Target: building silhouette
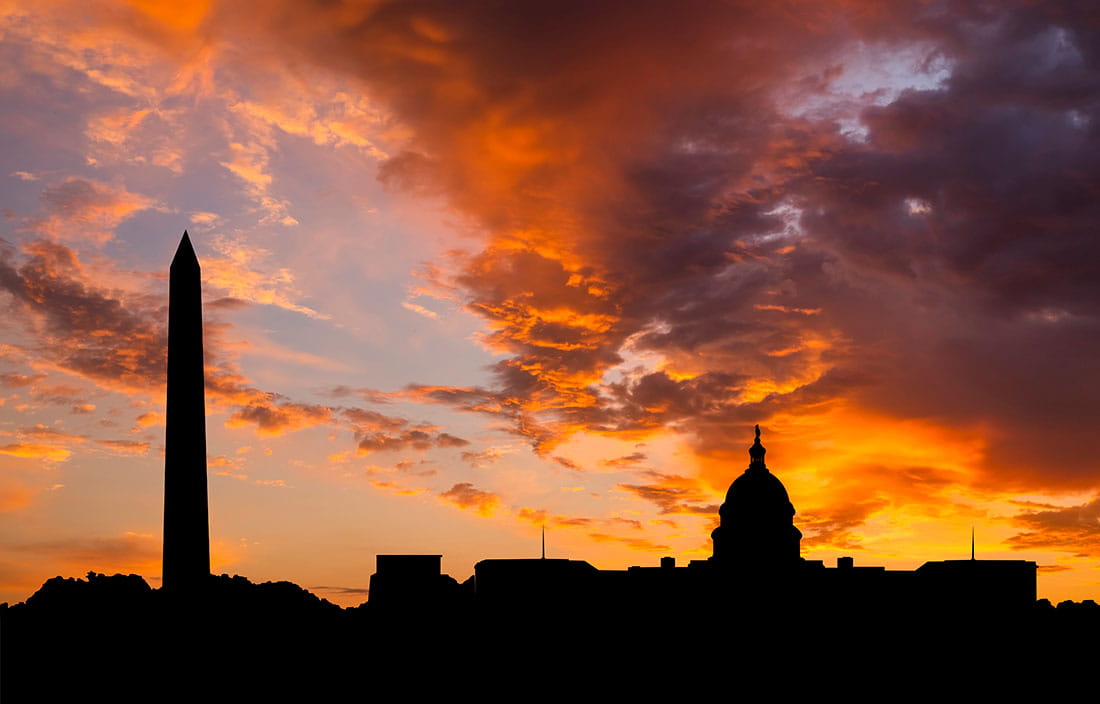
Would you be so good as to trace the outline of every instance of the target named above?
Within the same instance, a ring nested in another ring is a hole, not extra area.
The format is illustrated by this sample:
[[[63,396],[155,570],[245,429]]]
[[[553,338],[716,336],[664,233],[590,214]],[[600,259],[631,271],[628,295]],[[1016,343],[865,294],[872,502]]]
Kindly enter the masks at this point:
[[[659,567],[632,566],[624,570],[601,570],[584,561],[563,559],[486,559],[476,563],[474,575],[463,584],[441,578],[439,556],[378,556],[368,603],[383,609],[396,602],[391,587],[376,593],[375,585],[400,585],[430,612],[430,604],[467,600],[485,614],[516,614],[606,618],[608,613],[650,611],[659,605],[670,615],[689,606],[721,613],[739,604],[749,620],[765,612],[812,618],[842,615],[858,619],[877,614],[906,614],[916,617],[957,612],[994,615],[1020,613],[1035,606],[1037,563],[1025,560],[961,560],[929,561],[915,570],[889,570],[881,566],[857,566],[852,557],[839,557],[835,568],[800,556],[801,533],[794,524],[795,509],[780,479],[768,470],[758,425],[747,469],[731,483],[719,512],[720,524],[712,533],[713,556],[677,567],[674,557],[661,558]],[[753,614],[746,604],[763,611]]]

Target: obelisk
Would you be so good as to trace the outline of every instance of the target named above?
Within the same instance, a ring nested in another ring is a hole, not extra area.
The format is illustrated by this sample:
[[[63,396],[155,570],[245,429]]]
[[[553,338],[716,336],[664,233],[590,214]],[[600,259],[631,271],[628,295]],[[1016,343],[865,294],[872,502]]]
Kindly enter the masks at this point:
[[[170,266],[165,457],[165,488],[162,586],[167,590],[175,592],[189,591],[202,585],[210,574],[205,417],[204,372],[200,266],[186,230]]]

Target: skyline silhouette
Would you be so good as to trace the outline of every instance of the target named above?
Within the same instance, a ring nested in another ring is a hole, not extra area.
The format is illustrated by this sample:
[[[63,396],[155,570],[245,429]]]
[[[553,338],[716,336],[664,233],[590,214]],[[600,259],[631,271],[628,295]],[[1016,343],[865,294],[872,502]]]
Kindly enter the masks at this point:
[[[441,554],[377,554],[367,602],[345,610],[288,581],[255,583],[240,575],[211,575],[205,456],[205,424],[200,266],[186,231],[171,265],[167,381],[166,454],[164,466],[164,586],[154,590],[138,575],[88,573],[85,579],[53,577],[22,604],[0,604],[0,696],[17,700],[78,696],[90,678],[103,678],[125,662],[129,694],[171,682],[176,695],[212,696],[203,674],[212,667],[205,653],[228,641],[244,673],[266,673],[274,658],[295,667],[261,678],[234,673],[218,679],[217,696],[303,696],[319,690],[348,693],[363,686],[358,667],[367,661],[398,681],[427,673],[461,673],[486,664],[505,673],[520,665],[509,639],[498,636],[511,627],[533,632],[556,668],[611,637],[706,642],[708,651],[685,650],[671,660],[686,668],[712,661],[729,672],[769,681],[784,672],[787,664],[774,656],[797,630],[830,632],[833,643],[816,654],[809,672],[830,673],[843,661],[841,651],[865,646],[871,630],[882,654],[871,659],[875,673],[908,671],[905,659],[963,636],[992,663],[1024,646],[1032,666],[1064,666],[1074,660],[1032,648],[1051,639],[1078,638],[1100,626],[1100,607],[1093,601],[1052,603],[1037,599],[1035,561],[977,559],[972,539],[970,560],[933,560],[912,571],[857,564],[851,556],[839,557],[835,567],[801,556],[797,512],[780,478],[767,467],[760,425],[755,425],[747,468],[732,481],[719,510],[711,557],[677,565],[675,556],[662,556],[659,565],[600,570],[584,560],[545,557],[525,558],[478,560],[472,576],[461,582],[441,571]],[[603,664],[627,664],[626,651],[603,653]],[[632,687],[635,683],[604,675],[587,682]],[[450,639],[461,639],[461,650],[442,645]],[[1013,651],[1003,650],[1008,634],[1016,644]],[[735,637],[715,640],[716,628]],[[406,692],[401,684],[382,691]]]
[[[856,564],[853,556],[837,556],[835,569],[826,571],[823,560],[806,560],[801,553],[802,532],[795,525],[796,510],[781,480],[767,469],[760,425],[756,423],[747,468],[732,481],[718,510],[718,524],[711,533],[712,553],[706,560],[692,560],[687,567],[698,568],[697,574],[676,576],[676,557],[662,555],[659,567],[634,565],[625,570],[601,570],[582,560],[546,557],[545,524],[540,527],[541,558],[478,559],[470,578],[462,583],[441,571],[441,554],[378,554],[368,593],[376,609],[428,610],[464,608],[467,603],[490,609],[528,607],[541,599],[588,610],[612,596],[642,602],[659,594],[677,593],[680,599],[708,597],[719,601],[733,587],[755,594],[753,584],[777,598],[812,589],[816,597],[802,608],[827,610],[829,604],[866,605],[902,602],[916,609],[1019,614],[1035,606],[1037,563],[1026,560],[977,560],[974,527],[971,531],[970,560],[933,560],[910,572]],[[216,583],[210,568],[209,502],[207,497],[206,420],[201,267],[188,233],[184,231],[170,266],[165,419],[163,585],[175,598],[194,599]],[[656,568],[661,578],[642,577]],[[130,585],[131,598],[141,591]],[[115,584],[123,584],[121,575],[114,575]],[[563,592],[574,596],[562,602]]]
[[[824,613],[842,603],[853,613],[869,612],[886,604],[907,604],[899,613],[959,611],[1014,617],[1035,609],[1037,563],[1024,560],[976,560],[973,530],[970,560],[929,561],[913,572],[855,565],[853,556],[838,557],[835,570],[827,570],[821,560],[806,560],[800,553],[802,534],[793,522],[797,513],[781,480],[768,469],[760,424],[756,424],[747,468],[731,482],[712,534],[712,556],[678,568],[675,556],[662,556],[659,568],[633,566],[624,571],[600,570],[579,559],[546,559],[544,525],[540,559],[483,559],[476,562],[474,575],[461,584],[441,570],[441,554],[377,555],[369,602],[376,614],[451,611],[476,607],[494,612],[521,609],[604,610],[623,598],[640,604],[657,598],[725,600],[734,592],[792,603],[797,593],[800,610]],[[215,585],[221,584],[210,571],[209,503],[207,498],[206,427],[201,267],[186,230],[170,265],[164,481],[163,590],[176,604],[217,599]],[[148,602],[134,575],[99,581],[110,595],[110,584],[125,585],[120,601]],[[39,595],[61,576],[47,584],[27,602],[47,600]],[[89,584],[96,584],[95,572],[89,572]]]
[[[1036,561],[1039,596],[1056,601],[1094,599],[1100,579],[1100,439],[1091,422],[1099,392],[1100,283],[1096,228],[1100,29],[1082,2],[830,4],[632,3],[496,3],[455,12],[448,3],[153,2],[14,1],[0,15],[6,73],[0,84],[0,306],[0,602],[23,602],[54,575],[139,574],[158,591],[164,546],[165,409],[170,261],[185,228],[202,263],[210,570],[263,582],[288,580],[347,608],[366,600],[375,555],[440,554],[440,571],[464,582],[482,559],[539,558],[572,559],[609,571],[705,559],[756,422],[796,516],[801,558],[906,571],[950,559],[978,559]],[[775,540],[795,542],[786,520]]]
[[[581,560],[545,558],[545,526],[542,526],[540,559],[482,559],[476,563],[473,577],[461,584],[441,570],[441,555],[377,555],[368,600],[375,609],[403,614],[467,608],[473,603],[490,611],[543,608],[605,610],[617,599],[640,603],[675,594],[676,601],[705,598],[723,602],[731,591],[786,600],[801,592],[800,608],[824,612],[838,603],[861,604],[906,603],[911,610],[990,612],[1005,618],[1032,610],[1036,601],[1037,563],[1024,560],[976,560],[973,529],[970,560],[930,561],[911,573],[861,566],[857,572],[853,556],[838,557],[835,573],[825,572],[823,561],[806,561],[799,550],[802,534],[794,524],[796,511],[781,480],[768,469],[760,425],[756,424],[747,469],[731,483],[719,511],[719,523],[712,533],[712,556],[677,570],[675,556],[662,556],[658,572],[635,565],[622,572],[600,570]],[[206,428],[201,267],[186,230],[170,265],[164,504],[164,590],[178,598],[198,599],[211,585],[206,454]]]

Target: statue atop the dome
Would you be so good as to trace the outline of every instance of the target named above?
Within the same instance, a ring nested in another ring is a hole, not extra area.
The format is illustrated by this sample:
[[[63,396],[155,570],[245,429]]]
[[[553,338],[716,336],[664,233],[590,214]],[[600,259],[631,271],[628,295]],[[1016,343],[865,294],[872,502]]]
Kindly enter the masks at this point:
[[[760,441],[761,432],[758,423],[755,427],[755,439],[754,444],[749,448],[750,460],[750,464],[749,469],[758,468],[767,470],[764,458],[766,450]]]
[[[755,425],[755,443],[749,448],[750,464],[744,473],[733,481],[719,510],[720,524],[712,533],[714,551],[711,560],[730,567],[775,567],[794,566],[801,562],[800,551],[801,532],[792,524],[795,510],[781,481],[769,471],[765,463],[766,450],[760,440],[760,426]]]

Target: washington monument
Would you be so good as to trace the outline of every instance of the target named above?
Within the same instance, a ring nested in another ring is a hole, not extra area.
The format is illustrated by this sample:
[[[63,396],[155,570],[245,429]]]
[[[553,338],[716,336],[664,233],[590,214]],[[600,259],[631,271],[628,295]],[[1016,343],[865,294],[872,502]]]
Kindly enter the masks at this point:
[[[165,492],[162,585],[170,591],[186,590],[203,585],[210,572],[205,418],[204,372],[200,266],[186,230],[170,266],[165,459]]]

